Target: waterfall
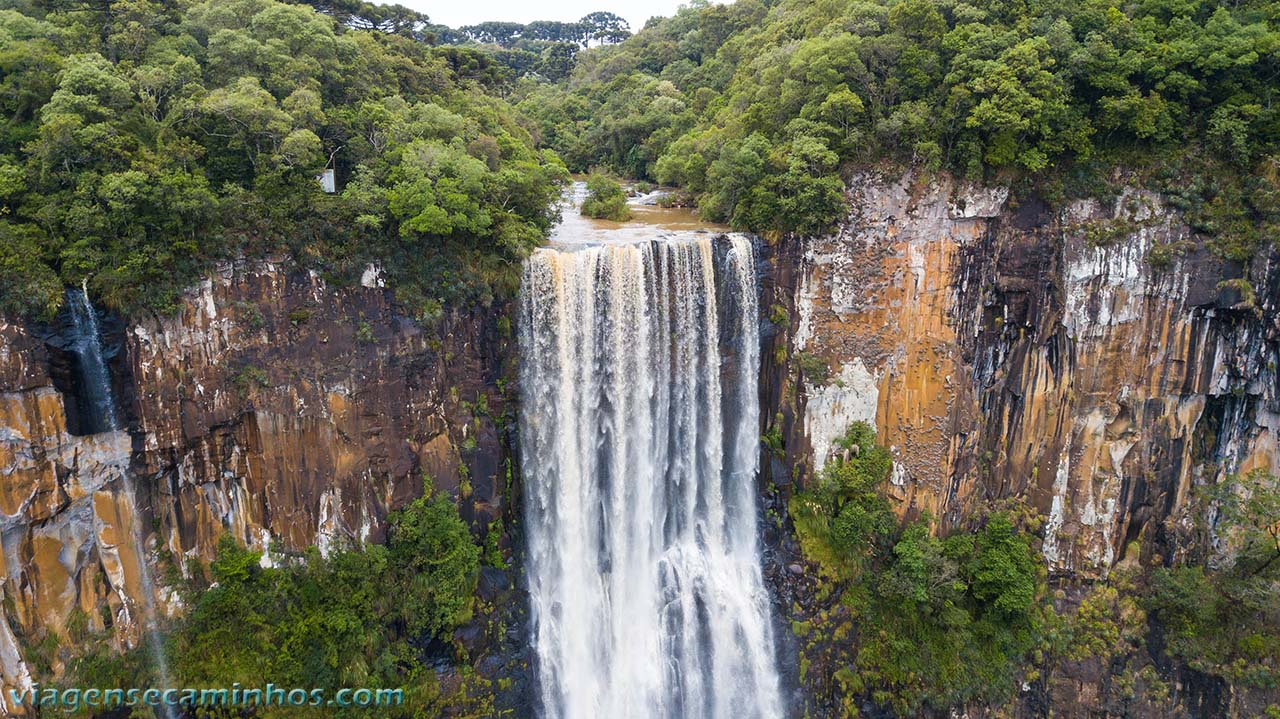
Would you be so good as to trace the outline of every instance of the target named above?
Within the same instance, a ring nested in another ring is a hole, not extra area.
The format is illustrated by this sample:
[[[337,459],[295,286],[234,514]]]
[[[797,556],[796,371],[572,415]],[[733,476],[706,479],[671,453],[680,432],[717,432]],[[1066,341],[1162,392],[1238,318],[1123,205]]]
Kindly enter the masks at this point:
[[[83,285],[80,289],[68,289],[66,296],[73,332],[72,350],[77,355],[80,386],[89,410],[84,413],[89,432],[115,432],[122,429],[118,418],[108,369],[104,357],[97,314],[88,297],[87,290]],[[143,630],[148,642],[148,648],[156,665],[162,689],[168,689],[168,666],[157,621],[154,580],[146,555],[146,547],[140,527],[141,517],[130,472],[126,469],[122,474],[123,489],[132,511],[130,536],[138,563],[138,576],[142,595]],[[171,719],[174,715],[171,707],[165,706],[161,708],[161,716]]]
[[[82,397],[88,405],[87,411],[81,413],[89,424],[85,433],[112,432],[120,429],[108,370],[102,350],[100,330],[97,315],[88,298],[87,292],[83,289],[68,289],[66,295],[73,332],[72,348],[78,359]]]
[[[756,392],[759,346],[754,255],[750,240],[740,236],[718,243],[707,237],[535,251],[524,267],[520,317],[522,466],[526,484],[527,565],[543,713],[546,719],[754,719],[785,717],[777,672],[768,598],[760,566],[755,479],[759,441],[759,410]]]

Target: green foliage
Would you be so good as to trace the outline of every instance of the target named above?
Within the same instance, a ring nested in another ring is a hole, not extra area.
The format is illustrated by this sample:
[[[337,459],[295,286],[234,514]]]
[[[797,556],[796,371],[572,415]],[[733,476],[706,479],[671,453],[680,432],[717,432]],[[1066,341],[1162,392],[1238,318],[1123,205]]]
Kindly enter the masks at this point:
[[[466,525],[458,515],[456,507],[448,496],[441,494],[432,499],[420,499],[404,510],[391,516],[388,537],[391,559],[404,590],[401,594],[401,612],[410,632],[415,635],[426,632],[441,636],[471,619],[472,597],[478,573],[481,550],[473,541]]]
[[[62,283],[51,267],[42,260],[48,247],[47,236],[36,224],[15,224],[0,218],[0,309],[50,320],[62,303]]]
[[[491,21],[459,28],[458,33],[476,42],[526,50],[534,50],[548,46],[567,45],[571,47],[587,47],[593,43],[618,43],[630,36],[629,25],[623,18],[608,12],[591,12],[576,22],[536,21],[526,24],[501,21]]]
[[[120,655],[110,641],[110,626],[93,628],[87,617],[69,622],[74,648],[61,687],[100,687],[158,686],[187,687],[264,687],[267,682],[286,687],[318,687],[331,692],[343,687],[403,688],[405,704],[378,710],[394,719],[424,719],[428,716],[492,716],[492,690],[455,655],[463,682],[444,692],[433,669],[422,663],[422,647],[432,638],[451,645],[453,629],[469,620],[481,553],[450,499],[442,495],[418,499],[391,517],[388,544],[335,549],[324,555],[314,547],[299,555],[273,555],[273,563],[225,535],[219,543],[218,557],[209,565],[209,584],[191,583],[183,589],[188,612],[165,628],[170,676],[161,679],[146,644]],[[254,715],[266,719],[288,716],[366,716],[370,710],[327,707],[265,707]],[[37,668],[39,677],[50,677],[48,664]]]
[[[500,569],[506,569],[508,564],[501,547],[501,539],[504,533],[504,523],[500,517],[490,522],[486,530],[484,548],[484,564]]]
[[[1275,476],[1260,469],[1241,477],[1233,477],[1209,492],[1205,499],[1217,515],[1216,535],[1226,542],[1227,549],[1215,564],[1181,566],[1154,571],[1146,606],[1167,628],[1168,652],[1200,671],[1256,686],[1273,687],[1280,679],[1280,487]]]
[[[584,216],[621,222],[631,219],[632,213],[627,203],[625,191],[617,181],[603,174],[592,174],[586,182],[587,196],[582,203],[581,214]]]
[[[819,356],[805,353],[801,353],[796,356],[801,371],[811,384],[816,387],[826,384],[832,374],[827,360]]]
[[[891,470],[892,460],[887,450],[875,444],[874,430],[864,422],[856,422],[838,443],[849,455],[847,459],[836,459],[827,464],[815,487],[792,496],[789,508],[805,555],[817,563],[831,577],[854,578],[889,537],[896,524],[891,508],[880,490]]]
[[[1049,610],[1040,603],[1043,584],[1028,533],[1015,530],[1007,514],[993,513],[976,535],[956,534],[941,539],[931,534],[927,519],[907,524],[892,548],[891,556],[878,557],[878,568],[863,579],[868,600],[863,619],[877,630],[869,633],[857,654],[861,684],[881,691],[881,699],[906,715],[927,705],[939,710],[973,701],[1002,704],[1014,695],[1017,679],[1031,650],[1037,645]]]
[[[769,316],[769,321],[776,326],[784,328],[790,326],[790,318],[787,309],[783,304],[775,303],[770,307]]]
[[[266,371],[253,365],[245,364],[231,378],[232,383],[241,394],[247,394],[256,389],[264,389],[270,387],[270,379]]]
[[[780,459],[785,458],[785,440],[782,433],[783,418],[781,413],[777,413],[761,438],[762,445],[770,454]]]
[[[269,681],[278,685],[314,687],[372,686],[405,688],[407,700],[400,717],[432,706],[439,698],[434,673],[422,664],[412,644],[433,636],[448,642],[453,629],[470,618],[480,553],[449,497],[421,498],[391,517],[388,544],[332,551],[326,557],[313,547],[300,557],[286,558],[281,566],[263,566],[261,553],[245,549],[226,536],[210,569],[213,583],[202,590],[189,590],[189,614],[178,622],[169,639],[175,686],[229,686],[237,680],[246,686],[260,686]],[[137,683],[116,676],[137,658],[112,659],[89,654],[74,670],[82,679],[105,678],[93,686]]]
[[[1028,535],[1016,532],[1007,515],[997,514],[989,518],[978,537],[978,550],[967,567],[971,592],[975,598],[1004,618],[1012,620],[1024,616],[1031,610],[1036,597],[1036,574],[1037,564],[1032,553]]]
[[[1128,654],[1140,645],[1147,627],[1147,615],[1140,605],[1139,598],[1134,586],[1123,576],[1118,576],[1111,585],[1096,585],[1064,624],[1066,630],[1063,643],[1065,658],[1069,661],[1081,661],[1091,657],[1108,661],[1114,656]]]
[[[55,287],[87,279],[92,295],[125,312],[174,309],[181,290],[217,259],[280,253],[336,278],[354,279],[369,262],[380,262],[415,314],[433,302],[484,301],[509,290],[521,258],[546,235],[564,169],[551,153],[537,151],[506,103],[485,93],[483,57],[470,64],[466,50],[438,51],[412,38],[413,17],[362,7],[333,12],[353,21],[343,24],[306,6],[267,0],[158,3],[140,0],[124,3],[58,2],[41,11],[0,10],[0,101],[5,117],[0,134],[0,310],[47,315],[60,303]],[[341,193],[324,195],[314,176],[332,160]]]
[[[267,680],[279,685],[330,687],[380,684],[407,688],[407,695],[421,699],[436,691],[428,673],[414,666],[413,653],[389,623],[398,611],[389,591],[388,551],[382,547],[338,552],[326,558],[313,548],[299,562],[276,568],[262,568],[260,553],[245,549],[225,537],[212,570],[214,585],[195,595],[190,611],[169,639],[176,682],[185,686],[230,686],[234,681],[246,686],[260,686]]]
[[[258,306],[248,302],[237,302],[235,306],[237,317],[249,328],[253,330],[258,330],[263,328],[266,323],[264,316]]]
[[[874,431],[864,423],[855,423],[840,444],[847,450],[845,459],[835,458],[825,468],[816,486],[794,496],[791,511],[803,552],[837,582],[844,603],[863,631],[859,632],[853,656],[834,658],[832,665],[849,667],[832,678],[851,703],[851,695],[864,694],[904,715],[915,715],[929,707],[938,711],[973,701],[1001,704],[1013,695],[1020,670],[1043,633],[1050,610],[1042,603],[1044,580],[1028,533],[1018,530],[1008,513],[991,513],[974,533],[960,532],[942,538],[934,534],[928,516],[900,526],[881,490],[892,469],[889,453],[875,444]]]
[[[579,52],[577,67],[564,89],[528,84],[519,88],[519,107],[532,119],[541,142],[556,149],[574,171],[604,165],[633,177],[678,184],[695,193],[705,216],[754,230],[808,233],[828,230],[842,217],[840,167],[890,160],[931,170],[943,168],[975,178],[1103,176],[1114,162],[1184,161],[1197,189],[1208,233],[1223,238],[1221,252],[1238,260],[1255,252],[1275,233],[1258,232],[1259,223],[1274,223],[1275,159],[1280,141],[1269,62],[1280,39],[1274,8],[1268,2],[1225,5],[1204,0],[1119,5],[1101,0],[994,5],[914,0],[743,0],[727,6],[693,2],[671,17],[654,21],[621,45]]]
[[[361,320],[356,327],[355,335],[356,341],[362,344],[372,344],[376,343],[376,336],[372,327],[367,321]]]

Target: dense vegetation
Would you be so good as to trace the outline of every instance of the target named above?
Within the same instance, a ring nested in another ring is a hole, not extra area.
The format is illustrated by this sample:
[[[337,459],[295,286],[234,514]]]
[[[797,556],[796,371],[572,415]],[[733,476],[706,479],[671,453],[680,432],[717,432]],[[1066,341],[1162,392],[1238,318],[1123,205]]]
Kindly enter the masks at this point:
[[[61,287],[87,279],[92,295],[123,311],[173,308],[178,291],[217,258],[284,254],[341,282],[379,260],[415,315],[431,317],[448,301],[487,301],[514,282],[514,263],[547,232],[563,170],[551,147],[577,172],[601,166],[634,178],[679,185],[694,195],[704,216],[763,232],[822,233],[842,215],[843,172],[885,161],[1020,184],[1049,200],[1104,190],[1107,173],[1117,162],[1138,169],[1153,188],[1165,190],[1225,258],[1247,261],[1271,241],[1280,220],[1280,119],[1272,103],[1280,37],[1272,2],[1051,2],[1032,5],[944,0],[744,0],[726,6],[697,2],[631,36],[624,20],[595,12],[574,23],[484,23],[451,31],[406,8],[343,0],[297,5],[271,0],[9,3],[0,20],[0,283],[0,310],[48,313],[61,302]],[[325,196],[313,178],[326,164],[336,168],[339,193]],[[519,113],[498,96],[515,90]]]
[[[1163,651],[1186,666],[1237,685],[1270,688],[1280,685],[1280,485],[1274,475],[1259,470],[1199,492],[1194,504],[1200,535],[1189,543],[1189,560],[1170,566],[1137,564],[1138,548],[1076,602],[1067,602],[1061,589],[1050,595],[1033,542],[1040,523],[1033,513],[1014,505],[990,508],[970,526],[939,537],[927,516],[900,523],[882,490],[893,464],[868,425],[856,422],[840,442],[845,457],[828,464],[812,487],[793,496],[789,509],[803,553],[821,573],[816,598],[828,606],[794,621],[793,629],[801,641],[801,681],[820,690],[809,700],[822,702],[838,716],[856,716],[865,700],[907,716],[978,702],[991,707],[1006,706],[1016,695],[1019,682],[1040,680],[1070,662],[1092,662],[1112,676],[1110,691],[1119,701],[1161,702],[1168,698],[1173,679],[1153,664],[1146,638],[1153,629],[1163,638]]]
[[[855,712],[860,698],[867,696],[907,716],[927,706],[942,709],[980,699],[998,706],[1011,696],[1025,657],[1038,644],[1050,612],[1044,601],[1043,569],[1031,546],[1031,535],[1019,528],[1010,512],[992,511],[972,532],[960,531],[941,538],[932,533],[928,516],[900,526],[882,490],[892,468],[888,451],[876,445],[874,431],[864,423],[855,423],[839,443],[850,456],[827,465],[815,486],[792,497],[791,512],[805,555],[818,564],[850,619],[848,627],[798,625],[797,633],[821,642],[861,627],[846,648],[832,648],[836,653],[855,652],[831,662],[842,667],[836,674],[840,705]]]
[[[468,41],[485,45],[494,59],[508,69],[512,77],[529,76],[538,80],[561,81],[567,78],[574,67],[579,50],[595,45],[611,44],[623,41],[631,34],[627,22],[617,15],[606,12],[592,12],[576,22],[536,21],[527,24],[498,21],[485,22],[442,33],[442,39],[455,42]]]
[[[1280,487],[1275,476],[1259,469],[1210,489],[1196,506],[1203,518],[1216,517],[1215,534],[1226,543],[1226,551],[1219,557],[1206,550],[1210,546],[1208,528],[1204,526],[1198,561],[1171,568],[1160,568],[1153,573],[1147,607],[1168,627],[1168,652],[1197,670],[1235,682],[1258,687],[1274,687],[1280,684]]]
[[[631,212],[627,202],[625,191],[619,182],[603,174],[593,174],[586,181],[587,194],[581,205],[581,214],[588,217],[618,221],[624,221],[631,218]]]
[[[537,151],[505,102],[485,92],[496,65],[475,49],[434,47],[400,33],[353,29],[307,6],[267,0],[129,2],[69,2],[0,11],[0,241],[0,309],[48,314],[61,302],[62,286],[88,280],[90,294],[123,311],[173,308],[178,292],[214,259],[282,253],[337,280],[353,278],[371,261],[381,261],[413,313],[430,316],[447,300],[485,301],[515,279],[521,257],[546,235],[563,167],[553,155]],[[314,178],[327,164],[336,167],[340,193],[326,196]]]
[[[821,232],[841,214],[841,169],[885,160],[1001,181],[1034,178],[1034,190],[1052,201],[1067,192],[1089,192],[1117,161],[1137,167],[1161,167],[1151,183],[1174,192],[1195,226],[1218,238],[1221,253],[1244,260],[1272,235],[1278,216],[1276,166],[1280,120],[1274,105],[1280,36],[1275,3],[1148,0],[1021,3],[944,0],[742,0],[726,6],[695,2],[671,18],[655,21],[623,44],[584,53],[567,89],[527,83],[519,106],[532,120],[541,141],[557,149],[573,171],[604,165],[633,177],[678,184],[697,194],[705,216],[762,231]]]
[[[470,619],[481,551],[448,496],[420,498],[390,518],[388,543],[333,551],[326,557],[314,548],[278,567],[263,567],[261,553],[245,549],[226,536],[209,570],[211,583],[188,587],[189,613],[174,626],[168,640],[172,663],[167,685],[185,687],[264,687],[267,682],[286,687],[324,688],[331,693],[342,687],[403,688],[406,698],[401,709],[378,709],[382,717],[437,717],[445,703],[455,710],[469,698],[443,695],[432,669],[424,664],[424,647],[433,640],[447,651],[453,629]],[[74,660],[63,683],[69,686],[137,686],[139,673],[152,675],[151,686],[161,686],[145,646],[123,657],[115,656],[103,641],[89,654]],[[258,712],[255,716],[342,716],[331,709],[274,708]],[[369,716],[370,709],[351,709],[352,716]]]

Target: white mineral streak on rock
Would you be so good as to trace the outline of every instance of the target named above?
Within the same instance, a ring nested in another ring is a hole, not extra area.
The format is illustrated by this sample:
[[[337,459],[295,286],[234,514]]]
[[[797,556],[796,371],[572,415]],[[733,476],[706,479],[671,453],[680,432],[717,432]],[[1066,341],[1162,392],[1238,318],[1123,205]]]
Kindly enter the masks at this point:
[[[1060,563],[1063,559],[1059,534],[1062,530],[1065,522],[1065,512],[1071,464],[1071,434],[1069,433],[1061,454],[1053,486],[1053,495],[1050,514],[1046,522],[1042,551],[1050,570],[1064,568]]]
[[[338,545],[342,536],[341,525],[341,499],[337,487],[333,487],[322,494],[320,499],[318,524],[316,534],[316,543],[322,555],[327,558]]]
[[[805,273],[796,294],[795,304],[796,310],[796,327],[793,337],[793,341],[796,351],[803,351],[812,335],[814,304],[816,292],[812,273]]]
[[[14,690],[20,694],[33,687],[33,681],[27,666],[22,659],[16,638],[6,617],[0,614],[0,678],[4,691],[0,691],[0,710],[7,716],[19,716],[19,706],[12,701],[9,690]]]
[[[381,268],[373,264],[368,264],[364,270],[361,277],[361,285],[366,288],[380,288],[385,286],[385,282]]]
[[[820,472],[832,453],[836,440],[844,436],[850,425],[859,420],[875,426],[879,380],[868,371],[861,359],[855,359],[841,367],[839,372],[826,385],[809,389],[805,410],[804,427],[813,449],[814,472]]]
[[[198,287],[198,301],[201,308],[207,321],[211,322],[217,319],[218,314],[213,289],[213,284],[212,280],[203,280]]]
[[[257,546],[261,549],[262,553],[259,564],[262,568],[275,568],[278,564],[271,550],[272,536],[268,529],[263,528],[259,528],[254,535],[256,539]]]
[[[956,189],[948,203],[949,217],[955,219],[991,218],[998,216],[1003,209],[1009,194],[1009,189],[1005,187],[997,187],[991,188],[972,185],[966,185]]]

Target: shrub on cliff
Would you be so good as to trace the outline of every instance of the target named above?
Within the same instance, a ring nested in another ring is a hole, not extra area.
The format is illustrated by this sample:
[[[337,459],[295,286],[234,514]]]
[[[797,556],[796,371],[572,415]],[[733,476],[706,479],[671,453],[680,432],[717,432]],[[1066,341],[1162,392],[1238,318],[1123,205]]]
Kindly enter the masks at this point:
[[[866,422],[855,422],[837,443],[847,457],[828,463],[814,487],[795,495],[790,504],[790,509],[804,553],[832,577],[847,579],[855,577],[891,534],[897,522],[881,489],[891,470],[892,461],[888,451],[875,444],[875,432]]]
[[[314,547],[297,557],[276,558],[280,566],[263,566],[261,553],[244,548],[227,535],[221,540],[209,587],[188,590],[189,613],[177,621],[169,641],[173,675],[169,680],[174,686],[228,686],[237,681],[246,687],[261,687],[268,681],[280,686],[334,689],[341,687],[404,687],[408,698],[402,711],[387,709],[388,716],[415,716],[414,711],[427,711],[440,694],[433,673],[421,663],[415,646],[432,637],[450,643],[452,630],[469,619],[481,552],[451,500],[445,495],[421,498],[391,516],[388,544],[338,549],[324,556]],[[90,664],[94,672],[103,673],[98,664]]]
[[[1213,534],[1223,541],[1226,551],[1212,563],[1207,561],[1153,571],[1145,603],[1166,629],[1169,653],[1199,671],[1255,686],[1271,687],[1280,681],[1280,484],[1275,476],[1261,469],[1240,477],[1233,477],[1201,496],[1205,515],[1219,517]]]
[[[479,568],[481,549],[472,539],[469,529],[459,516],[455,505],[447,495],[441,494],[432,499],[419,499],[400,512],[390,515],[388,541],[396,580],[402,590],[401,611],[411,634],[427,633],[442,637],[470,619],[473,599]]]
[[[827,465],[813,487],[797,493],[790,506],[805,557],[818,563],[834,582],[827,590],[838,595],[859,629],[852,644],[809,645],[808,650],[836,652],[826,658],[828,665],[855,667],[832,678],[848,695],[868,697],[906,716],[918,713],[927,706],[939,711],[975,700],[1001,704],[1011,696],[1025,660],[1040,640],[1050,609],[1043,604],[1044,579],[1028,533],[1018,528],[1009,513],[991,512],[974,532],[958,531],[944,537],[936,535],[928,515],[900,526],[882,489],[892,470],[890,454],[876,443],[873,429],[864,423],[855,423],[839,444],[845,451]],[[843,631],[837,626],[821,633],[838,637]],[[845,696],[845,705],[858,703]]]
[[[597,219],[604,219],[621,222],[631,219],[632,213],[627,203],[625,191],[617,181],[603,174],[591,174],[586,183],[587,195],[581,206],[581,215]]]

